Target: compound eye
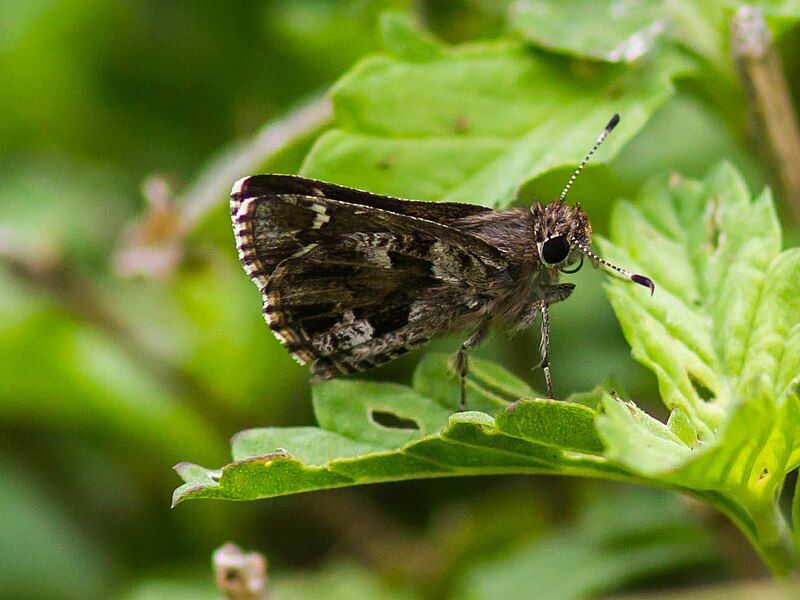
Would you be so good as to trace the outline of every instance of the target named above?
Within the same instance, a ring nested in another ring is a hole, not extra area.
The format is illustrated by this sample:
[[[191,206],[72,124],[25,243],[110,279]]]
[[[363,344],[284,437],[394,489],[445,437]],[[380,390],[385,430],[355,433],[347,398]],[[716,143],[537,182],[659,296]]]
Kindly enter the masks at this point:
[[[541,257],[544,262],[549,265],[555,265],[560,263],[568,257],[570,250],[570,245],[564,236],[556,236],[546,240],[543,244],[541,250]]]

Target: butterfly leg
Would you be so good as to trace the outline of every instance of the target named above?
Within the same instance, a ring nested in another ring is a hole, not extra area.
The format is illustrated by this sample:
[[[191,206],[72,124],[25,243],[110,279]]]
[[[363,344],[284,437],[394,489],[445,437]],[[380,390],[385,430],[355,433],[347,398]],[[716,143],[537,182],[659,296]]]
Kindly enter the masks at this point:
[[[547,388],[548,398],[553,399],[554,397],[552,379],[550,371],[549,356],[550,331],[549,314],[549,305],[565,300],[573,291],[575,287],[574,284],[566,283],[546,286],[543,289],[544,295],[543,299],[534,304],[532,314],[534,319],[537,314],[541,314],[541,338],[540,349],[541,361],[537,366],[543,369]]]
[[[553,385],[550,371],[549,356],[550,334],[549,314],[548,303],[542,302],[539,309],[541,316],[541,341],[540,345],[541,365],[545,376],[548,398],[554,399]]]
[[[484,324],[463,342],[458,352],[454,357],[453,366],[460,379],[460,410],[464,410],[466,406],[466,379],[468,372],[468,358],[467,351],[475,347],[485,338],[488,327]]]

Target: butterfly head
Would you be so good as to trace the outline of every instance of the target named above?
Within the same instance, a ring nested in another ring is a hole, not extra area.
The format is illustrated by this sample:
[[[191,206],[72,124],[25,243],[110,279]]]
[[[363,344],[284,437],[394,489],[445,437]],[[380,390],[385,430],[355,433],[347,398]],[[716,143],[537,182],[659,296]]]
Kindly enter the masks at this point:
[[[584,257],[590,258],[595,265],[601,265],[624,276],[632,281],[649,288],[652,295],[655,286],[652,280],[611,263],[600,257],[589,248],[592,231],[588,217],[578,204],[573,206],[565,203],[566,195],[590,158],[618,123],[621,118],[616,113],[606,125],[594,145],[571,176],[561,193],[557,201],[545,206],[537,205],[531,209],[536,223],[535,236],[539,257],[543,265],[549,268],[555,268],[564,273],[575,273],[582,266]]]
[[[583,255],[580,247],[588,247],[591,237],[591,227],[588,217],[579,205],[572,206],[561,201],[557,201],[545,206],[537,205],[532,208],[535,224],[535,239],[539,257],[543,265],[549,268],[556,268],[566,273],[574,272],[578,269],[570,270],[573,265],[582,261]]]

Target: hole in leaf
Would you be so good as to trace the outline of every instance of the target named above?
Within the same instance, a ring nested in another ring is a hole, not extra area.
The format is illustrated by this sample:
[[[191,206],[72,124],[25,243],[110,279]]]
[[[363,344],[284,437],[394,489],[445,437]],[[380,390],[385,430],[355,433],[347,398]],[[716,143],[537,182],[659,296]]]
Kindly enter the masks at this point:
[[[715,393],[709,389],[693,374],[689,373],[688,375],[691,383],[697,394],[703,401],[707,402],[712,401],[715,397]]]
[[[760,481],[767,477],[769,474],[769,469],[765,467],[760,474],[758,480]]]
[[[381,426],[392,429],[415,430],[419,430],[420,428],[416,420],[404,418],[392,412],[379,410],[372,410],[370,414],[372,421]]]

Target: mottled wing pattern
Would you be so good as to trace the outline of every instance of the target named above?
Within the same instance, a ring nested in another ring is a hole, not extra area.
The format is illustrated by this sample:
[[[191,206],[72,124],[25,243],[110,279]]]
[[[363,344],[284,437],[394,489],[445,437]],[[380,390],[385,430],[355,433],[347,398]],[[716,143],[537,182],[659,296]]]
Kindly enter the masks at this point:
[[[295,195],[323,197],[348,203],[377,208],[404,215],[425,219],[443,224],[456,220],[482,213],[491,212],[489,208],[470,204],[447,202],[429,202],[394,198],[320,181],[292,175],[264,174],[244,178],[235,184],[231,197],[231,211],[232,217],[237,213],[243,199],[260,196]]]
[[[405,215],[363,203],[355,204],[317,194],[314,189],[278,188],[276,194],[263,185],[250,185],[246,179],[232,194],[233,219],[241,262],[264,294],[264,314],[273,332],[301,364],[309,364],[315,376],[325,379],[379,365],[478,315],[495,288],[505,282],[506,263],[499,251],[479,239],[430,220]]]

